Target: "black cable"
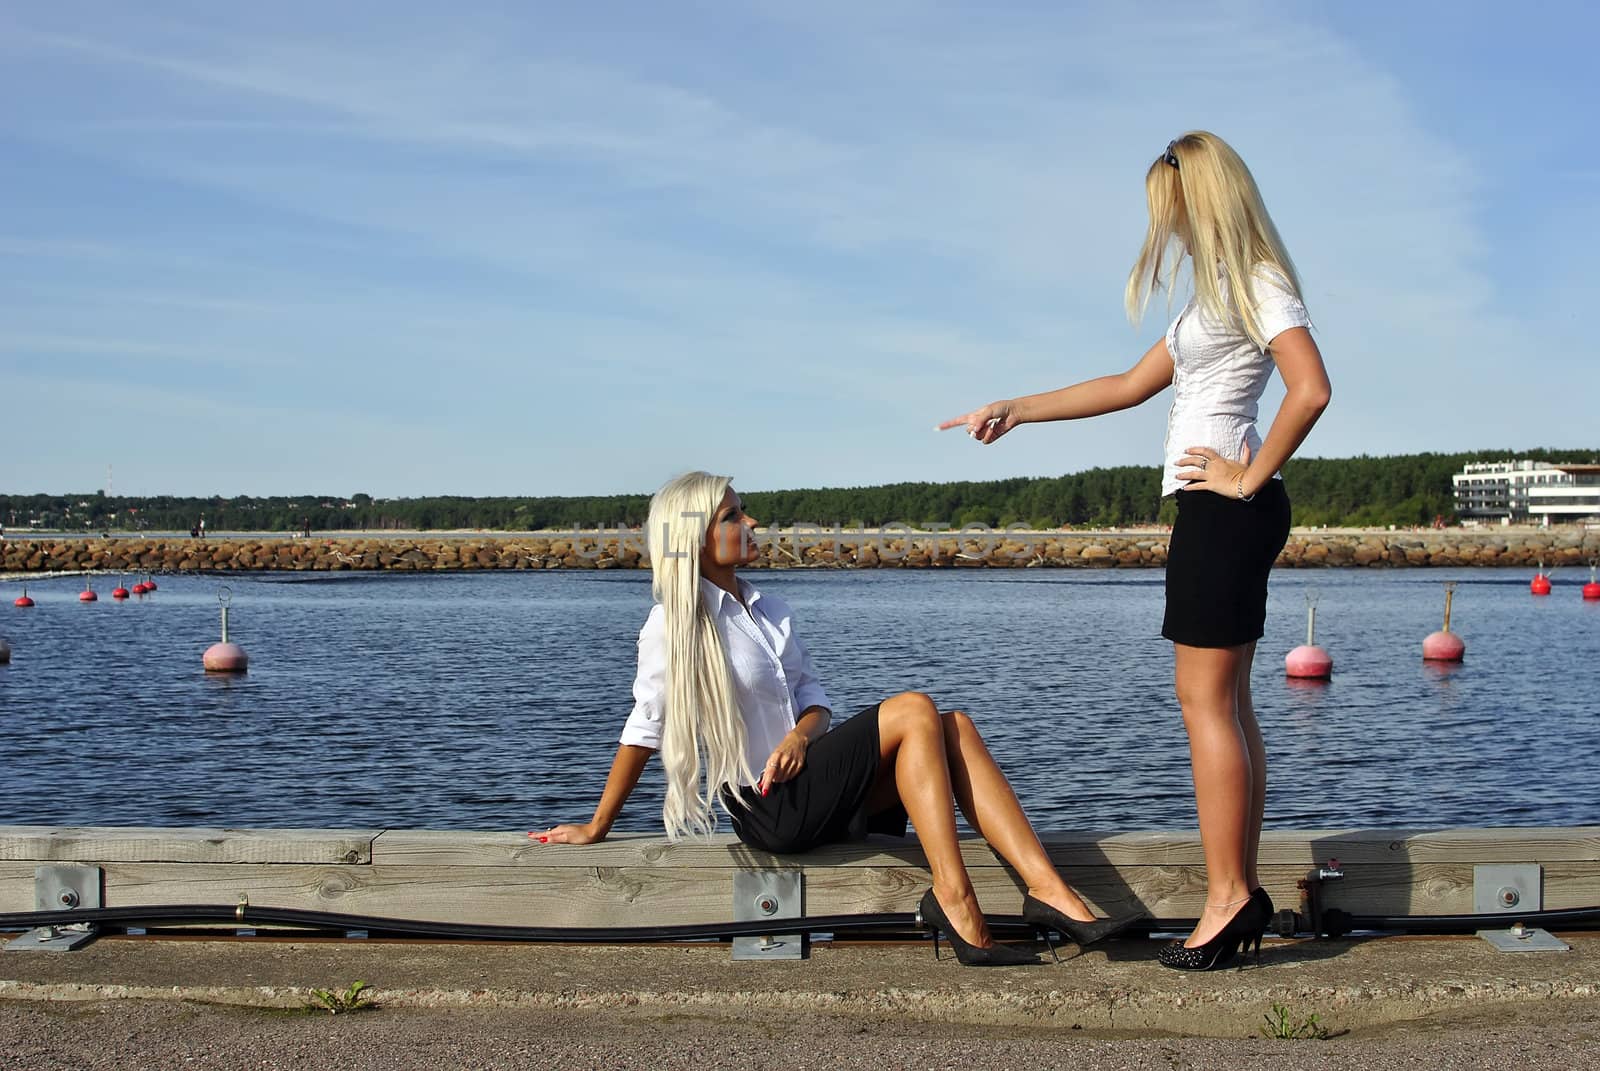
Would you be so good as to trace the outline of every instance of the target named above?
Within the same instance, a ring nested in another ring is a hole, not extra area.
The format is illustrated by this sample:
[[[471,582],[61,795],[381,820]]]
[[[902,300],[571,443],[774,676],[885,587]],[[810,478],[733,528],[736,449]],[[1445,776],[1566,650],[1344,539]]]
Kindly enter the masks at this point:
[[[212,922],[232,923],[236,926],[279,925],[347,931],[356,930],[402,935],[535,942],[595,943],[635,943],[865,930],[901,931],[922,929],[915,913],[878,913],[780,918],[751,921],[632,927],[581,927],[515,926],[412,920],[299,909],[232,905],[166,905],[0,913],[0,929],[26,929],[40,926],[100,923],[125,926],[176,925]],[[1516,923],[1586,929],[1600,928],[1600,907],[1529,912],[1422,916],[1345,915],[1348,930],[1449,933],[1504,928]],[[1193,920],[1147,919],[1137,926],[1143,930],[1183,930],[1193,925]],[[1022,931],[1032,928],[1017,916],[991,916],[990,927]]]
[[[285,908],[226,905],[153,906],[0,913],[0,928],[30,928],[38,926],[101,923],[124,925],[226,922],[239,926],[286,925],[322,929],[378,931],[406,935],[540,942],[623,943],[725,938],[794,933],[832,932],[844,929],[871,928],[909,929],[917,926],[915,913],[892,913],[776,918],[756,921],[633,927],[562,927],[510,926],[411,920]]]
[[[1427,933],[1446,933],[1470,931],[1481,929],[1505,929],[1517,922],[1549,928],[1587,929],[1600,928],[1600,907],[1480,914],[1464,914],[1421,916],[1351,915],[1349,921],[1352,928],[1357,929]]]

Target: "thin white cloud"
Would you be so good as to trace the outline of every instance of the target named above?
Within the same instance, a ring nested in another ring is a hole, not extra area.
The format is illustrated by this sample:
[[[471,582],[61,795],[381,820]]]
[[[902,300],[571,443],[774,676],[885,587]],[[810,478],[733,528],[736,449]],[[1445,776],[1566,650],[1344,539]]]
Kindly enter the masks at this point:
[[[717,56],[684,19],[591,38],[536,18],[409,9],[375,30],[352,11],[268,19],[217,9],[153,25],[112,8],[103,20],[57,19],[41,8],[5,36],[28,63],[0,79],[62,79],[63,92],[0,112],[0,129],[172,192],[165,210],[180,218],[187,196],[250,221],[262,248],[207,285],[185,276],[125,287],[129,305],[192,311],[186,328],[249,349],[239,317],[283,312],[267,343],[343,382],[425,375],[437,361],[496,383],[595,390],[661,444],[651,411],[695,411],[706,398],[750,398],[745,417],[771,425],[799,400],[820,437],[798,461],[774,447],[762,462],[791,484],[988,476],[1152,460],[1160,440],[1157,410],[1046,431],[990,452],[905,444],[898,437],[991,397],[1124,368],[1160,330],[1160,309],[1133,332],[1120,313],[1121,283],[1144,223],[1140,174],[1167,138],[1193,124],[1216,128],[1245,152],[1301,265],[1338,398],[1308,448],[1322,454],[1422,448],[1475,433],[1506,441],[1553,426],[1495,411],[1465,431],[1457,414],[1511,351],[1538,356],[1565,335],[1538,310],[1507,305],[1498,283],[1480,166],[1438,132],[1395,75],[1319,23],[1313,9],[1243,3],[1200,14],[1187,7],[1029,11],[932,5],[768,5],[726,14],[746,50]],[[621,448],[603,464],[566,466],[567,491],[639,488],[646,465]],[[555,449],[572,427],[559,420],[472,434],[502,451],[520,440]],[[54,302],[12,327],[44,335],[75,285],[103,295],[107,280],[53,276]],[[216,257],[203,228],[164,242],[146,233],[135,241],[152,255]],[[75,236],[39,237],[9,226],[17,252],[68,262]],[[115,82],[120,93],[73,92],[66,84]],[[136,339],[151,323],[125,313],[116,323]],[[452,404],[478,387],[473,380],[444,388]],[[1575,437],[1587,428],[1558,413],[1553,423]]]

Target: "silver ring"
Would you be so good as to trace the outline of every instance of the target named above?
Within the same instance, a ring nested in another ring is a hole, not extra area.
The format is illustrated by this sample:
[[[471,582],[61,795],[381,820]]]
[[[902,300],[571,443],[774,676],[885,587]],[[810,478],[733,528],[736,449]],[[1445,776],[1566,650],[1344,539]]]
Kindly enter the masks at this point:
[[[1208,459],[1203,458],[1200,462],[1198,467],[1203,471],[1207,468]]]

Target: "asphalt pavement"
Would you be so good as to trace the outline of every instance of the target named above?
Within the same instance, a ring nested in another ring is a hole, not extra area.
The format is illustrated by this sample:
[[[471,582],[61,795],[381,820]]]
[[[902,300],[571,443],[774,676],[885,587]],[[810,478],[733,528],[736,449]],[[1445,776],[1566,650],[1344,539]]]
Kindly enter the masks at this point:
[[[807,960],[736,963],[725,945],[581,946],[189,936],[107,937],[71,953],[0,952],[0,1068],[383,1068],[963,1068],[1355,1068],[1386,1067],[1560,1069],[1600,1068],[1600,934],[1563,934],[1571,952],[1502,954],[1474,937],[1268,941],[1261,963],[1207,974],[1171,972],[1154,962],[1155,941],[1129,938],[1032,967],[980,970],[933,958],[928,943],[817,943]],[[358,979],[369,983],[375,1008],[335,1015],[317,1008],[312,988],[342,990]],[[1299,1039],[1265,1038],[1262,1031],[1300,1033]]]

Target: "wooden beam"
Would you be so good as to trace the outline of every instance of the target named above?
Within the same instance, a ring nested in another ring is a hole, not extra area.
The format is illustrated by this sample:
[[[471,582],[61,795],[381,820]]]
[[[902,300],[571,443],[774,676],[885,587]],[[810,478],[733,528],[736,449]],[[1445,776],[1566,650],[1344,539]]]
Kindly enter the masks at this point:
[[[622,835],[592,847],[538,845],[517,832],[0,827],[0,912],[32,911],[35,867],[50,862],[79,862],[103,867],[105,906],[236,904],[243,895],[250,904],[422,920],[537,926],[633,926],[726,921],[732,917],[732,875],[748,869],[803,869],[808,915],[913,911],[930,878],[917,842],[886,837],[783,858],[753,851],[728,838],[670,844],[658,836]],[[1296,883],[1318,865],[1337,857],[1346,877],[1323,886],[1324,904],[1357,914],[1419,915],[1469,913],[1473,906],[1473,868],[1482,863],[1539,863],[1543,869],[1543,906],[1548,910],[1600,906],[1600,827],[1510,829],[1274,831],[1263,839],[1262,878],[1280,909],[1300,906]],[[1203,860],[1195,834],[1050,835],[1044,838],[1054,861],[1100,914],[1140,905],[1162,918],[1196,917],[1206,898]],[[1016,914],[1021,908],[1021,884],[982,841],[969,838],[961,846],[982,903],[993,914]]]
[[[185,863],[332,863],[365,864],[371,862],[371,845],[379,830],[265,829],[122,827],[0,826],[0,860],[55,862],[139,861]]]

